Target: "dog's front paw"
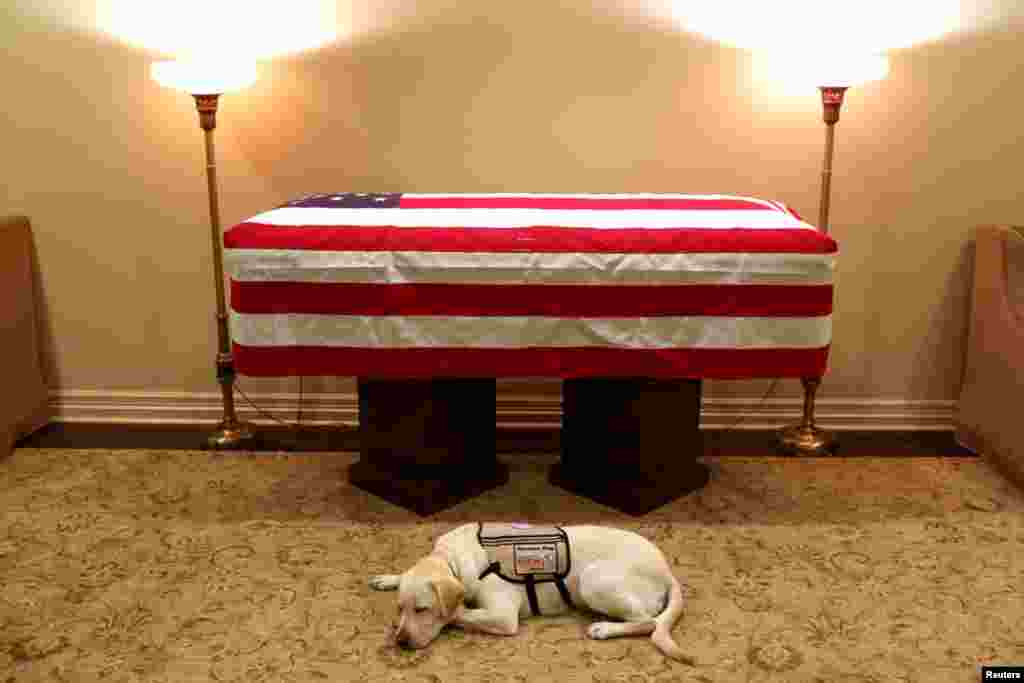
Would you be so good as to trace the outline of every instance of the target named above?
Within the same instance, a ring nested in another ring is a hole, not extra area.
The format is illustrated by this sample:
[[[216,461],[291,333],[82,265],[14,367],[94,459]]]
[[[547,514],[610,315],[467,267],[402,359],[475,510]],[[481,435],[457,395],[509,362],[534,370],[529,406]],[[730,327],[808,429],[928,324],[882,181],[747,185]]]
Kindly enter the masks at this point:
[[[590,625],[587,630],[587,637],[593,639],[602,640],[612,637],[612,633],[614,625],[608,622],[595,622]]]
[[[394,590],[398,588],[399,582],[399,577],[396,575],[374,575],[369,580],[370,587],[376,590],[383,591]]]

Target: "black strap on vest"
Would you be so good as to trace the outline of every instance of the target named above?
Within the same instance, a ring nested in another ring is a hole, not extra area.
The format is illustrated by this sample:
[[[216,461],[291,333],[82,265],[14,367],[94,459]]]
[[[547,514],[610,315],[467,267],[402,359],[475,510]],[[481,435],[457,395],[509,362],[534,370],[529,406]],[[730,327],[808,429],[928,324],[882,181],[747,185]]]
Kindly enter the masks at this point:
[[[555,582],[558,590],[563,600],[570,608],[575,609],[574,603],[572,601],[567,587],[562,579],[558,578]]]
[[[531,611],[534,616],[541,616],[536,592],[535,578],[531,575],[526,575],[524,582]],[[559,592],[565,603],[571,608],[575,608],[568,590],[563,579],[557,576],[554,581]],[[493,562],[482,572],[478,578],[482,580],[491,573],[496,573],[500,566],[499,562]]]

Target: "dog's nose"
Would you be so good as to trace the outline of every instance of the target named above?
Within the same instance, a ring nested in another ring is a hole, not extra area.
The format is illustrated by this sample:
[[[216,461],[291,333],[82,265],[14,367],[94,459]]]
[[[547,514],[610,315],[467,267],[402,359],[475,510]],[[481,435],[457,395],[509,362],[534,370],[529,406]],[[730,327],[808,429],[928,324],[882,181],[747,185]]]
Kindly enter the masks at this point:
[[[409,636],[406,634],[400,634],[396,636],[396,641],[397,645],[403,648],[411,648],[411,642]]]

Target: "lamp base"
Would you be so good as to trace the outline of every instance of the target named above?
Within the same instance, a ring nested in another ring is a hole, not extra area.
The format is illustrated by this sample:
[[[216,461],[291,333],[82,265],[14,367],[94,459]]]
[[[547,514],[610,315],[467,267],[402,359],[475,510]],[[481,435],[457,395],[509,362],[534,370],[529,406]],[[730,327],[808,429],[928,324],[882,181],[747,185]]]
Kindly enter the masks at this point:
[[[839,444],[833,435],[813,425],[799,424],[783,428],[777,434],[777,447],[785,454],[803,457],[833,456]]]
[[[210,450],[220,450],[243,449],[252,445],[255,437],[250,426],[246,423],[232,419],[225,419],[217,425],[216,429],[207,437],[206,444]]]

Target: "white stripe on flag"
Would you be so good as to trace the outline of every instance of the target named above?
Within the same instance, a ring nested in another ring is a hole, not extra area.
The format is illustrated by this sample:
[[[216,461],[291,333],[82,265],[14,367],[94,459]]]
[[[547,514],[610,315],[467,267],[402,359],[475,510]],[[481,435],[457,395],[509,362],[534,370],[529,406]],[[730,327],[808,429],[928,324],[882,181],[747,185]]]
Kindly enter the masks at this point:
[[[707,201],[736,200],[758,204],[774,210],[779,206],[778,202],[756,198],[735,195],[705,194],[639,193],[635,194],[621,193],[566,194],[556,193],[469,193],[465,194],[427,193],[402,193],[402,197],[413,199],[467,199],[531,199],[536,198],[544,200],[557,199],[606,200],[627,200],[632,199],[655,200],[686,200]]]
[[[712,229],[803,229],[818,231],[815,227],[779,210],[687,210],[639,209],[609,210],[575,209],[571,210],[484,208],[432,208],[428,209],[283,207],[259,214],[245,222],[280,226],[437,227],[497,229],[545,226],[568,228],[614,229],[626,228],[665,229],[705,228]]]
[[[240,249],[227,249],[224,256],[232,278],[239,281],[267,281],[399,284],[427,283],[442,284],[593,284],[668,285],[697,284],[772,284],[819,285],[833,282],[834,254],[749,253],[572,253],[383,251],[379,252]]]
[[[241,314],[231,311],[232,337],[238,344],[261,347],[299,346],[379,348],[491,348],[509,349],[567,347],[647,349],[697,348],[702,349],[725,349],[822,348],[831,342],[832,316],[806,317],[743,317],[687,316],[636,318],[569,318],[526,316],[353,316],[306,314]]]

